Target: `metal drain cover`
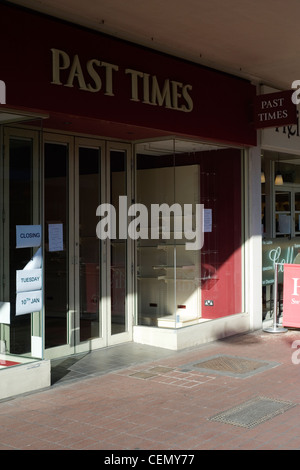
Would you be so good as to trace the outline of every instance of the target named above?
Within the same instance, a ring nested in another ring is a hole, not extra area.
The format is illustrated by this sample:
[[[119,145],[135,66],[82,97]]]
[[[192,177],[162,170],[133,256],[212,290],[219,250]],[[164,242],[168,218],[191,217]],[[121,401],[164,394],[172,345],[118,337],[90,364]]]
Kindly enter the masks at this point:
[[[256,397],[237,406],[226,411],[209,418],[209,421],[216,421],[246,428],[251,428],[276,416],[297,405],[292,403],[264,397]]]
[[[184,366],[185,370],[190,369],[195,369],[203,371],[205,373],[215,373],[223,375],[228,375],[238,377],[247,377],[254,374],[279,365],[278,363],[255,360],[251,359],[225,355],[218,355],[195,362],[191,364],[185,364]]]
[[[205,368],[220,371],[230,372],[238,374],[243,374],[257,369],[262,367],[262,363],[255,361],[236,357],[220,356],[194,365],[197,367]]]

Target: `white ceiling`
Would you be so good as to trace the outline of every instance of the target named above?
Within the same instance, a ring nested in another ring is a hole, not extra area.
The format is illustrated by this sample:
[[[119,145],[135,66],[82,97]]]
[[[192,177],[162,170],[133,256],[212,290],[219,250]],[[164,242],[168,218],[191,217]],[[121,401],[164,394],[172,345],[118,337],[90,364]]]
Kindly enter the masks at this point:
[[[293,81],[300,79],[300,0],[147,0],[15,0],[11,2],[24,6],[110,34],[143,45],[189,60],[206,65],[281,89],[290,89]]]

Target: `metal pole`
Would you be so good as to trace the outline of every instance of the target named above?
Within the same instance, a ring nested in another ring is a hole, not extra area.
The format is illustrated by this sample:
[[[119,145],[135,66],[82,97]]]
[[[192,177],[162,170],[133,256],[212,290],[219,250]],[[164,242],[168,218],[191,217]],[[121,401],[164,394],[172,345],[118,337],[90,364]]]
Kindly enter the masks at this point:
[[[280,263],[275,263],[274,270],[274,295],[273,316],[273,326],[265,329],[263,331],[271,333],[283,333],[288,331],[285,327],[280,327],[277,323],[277,312],[278,292],[278,264]]]

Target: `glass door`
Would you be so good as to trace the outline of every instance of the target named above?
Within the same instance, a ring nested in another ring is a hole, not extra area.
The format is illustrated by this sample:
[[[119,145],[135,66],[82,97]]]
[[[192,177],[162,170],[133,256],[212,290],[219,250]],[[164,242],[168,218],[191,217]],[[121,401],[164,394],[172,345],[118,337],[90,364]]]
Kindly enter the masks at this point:
[[[96,140],[79,139],[65,136],[49,135],[44,136],[44,221],[45,243],[45,337],[46,357],[51,358],[96,349],[106,344],[101,297],[103,277],[101,241],[96,237],[96,210],[101,201],[103,184],[101,180],[103,173],[101,169],[103,152],[103,143]]]
[[[133,260],[133,242],[128,236],[128,219],[127,221],[128,208],[132,201],[131,174],[131,145],[109,143],[107,147],[108,178],[107,199],[113,207],[113,213],[115,217],[115,230],[107,240],[108,281],[107,286],[108,334],[108,344],[114,344],[132,339],[132,324],[134,307],[133,276],[134,267]]]
[[[75,309],[78,313],[75,317],[75,331],[76,351],[83,351],[102,347],[107,344],[106,333],[106,320],[102,296],[105,286],[105,277],[106,265],[103,253],[103,243],[96,235],[97,218],[96,214],[97,208],[103,200],[105,184],[104,177],[104,171],[101,167],[105,154],[103,142],[95,140],[81,139],[75,139],[75,198],[74,240],[75,292]]]
[[[1,265],[0,269],[1,277],[1,301],[10,305],[10,321],[0,322],[0,352],[15,355],[42,357],[42,316],[41,311],[28,313],[28,308],[22,308],[26,303],[26,297],[32,299],[30,290],[20,285],[24,279],[29,283],[31,278],[26,277],[29,262],[35,254],[37,245],[26,241],[21,247],[16,241],[17,228],[21,228],[23,241],[25,237],[26,227],[32,228],[32,232],[28,232],[27,235],[32,235],[33,227],[40,227],[40,176],[39,133],[11,128],[4,128],[4,157],[1,163],[1,172],[2,188],[0,197],[2,213],[1,236]],[[19,291],[26,294],[22,301],[17,301]]]
[[[74,151],[73,139],[62,136],[54,136],[45,134],[44,139],[44,299],[45,321],[45,356],[49,358],[70,354],[74,351],[75,342],[74,333],[75,318],[74,317],[75,309],[73,292],[74,288],[74,256],[72,252],[74,244],[73,216],[74,210],[74,166],[71,161]]]
[[[45,135],[44,150],[44,221],[45,243],[45,331],[46,357],[51,358],[92,350],[116,343],[131,340],[132,322],[129,318],[129,311],[133,311],[133,304],[129,306],[132,296],[128,295],[132,290],[133,263],[129,262],[132,251],[131,244],[126,237],[118,235],[112,238],[98,238],[96,230],[99,220],[97,209],[101,204],[109,202],[115,209],[119,221],[119,196],[123,196],[126,200],[130,201],[131,188],[130,183],[130,146],[107,144],[107,150],[105,154],[105,143],[99,140],[50,135]]]
[[[275,234],[276,238],[292,238],[300,236],[300,193],[296,186],[292,187],[287,186],[283,186],[281,190],[275,190],[275,216],[274,220],[275,226]]]

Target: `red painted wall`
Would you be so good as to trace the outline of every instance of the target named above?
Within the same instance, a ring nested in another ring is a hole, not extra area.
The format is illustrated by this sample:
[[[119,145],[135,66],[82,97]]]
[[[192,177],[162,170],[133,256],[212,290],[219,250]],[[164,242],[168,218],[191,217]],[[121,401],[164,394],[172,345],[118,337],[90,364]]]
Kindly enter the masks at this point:
[[[202,251],[202,271],[206,264],[211,268],[212,278],[202,282],[202,318],[216,318],[242,312],[242,247],[243,243],[242,236],[242,199],[241,176],[241,156],[239,150],[229,149],[207,154],[201,158],[201,178],[200,189],[202,202],[206,208],[212,208],[213,232],[204,234],[204,245]],[[205,300],[213,300],[213,306],[205,306]]]

